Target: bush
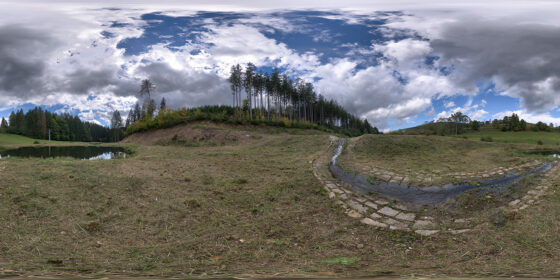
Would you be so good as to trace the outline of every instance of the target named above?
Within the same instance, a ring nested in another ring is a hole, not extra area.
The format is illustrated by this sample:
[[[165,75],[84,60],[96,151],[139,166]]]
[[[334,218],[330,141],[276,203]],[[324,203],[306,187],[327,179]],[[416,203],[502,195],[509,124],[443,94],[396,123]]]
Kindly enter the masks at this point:
[[[539,145],[543,145],[543,142],[540,140],[538,140],[537,143]]]
[[[492,137],[488,136],[484,137],[480,137],[482,138],[479,140],[486,142],[493,142],[493,141]]]

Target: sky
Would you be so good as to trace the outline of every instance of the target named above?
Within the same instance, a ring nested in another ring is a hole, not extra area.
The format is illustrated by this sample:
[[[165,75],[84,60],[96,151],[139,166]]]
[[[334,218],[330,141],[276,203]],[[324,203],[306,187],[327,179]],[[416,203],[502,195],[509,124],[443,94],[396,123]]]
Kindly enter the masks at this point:
[[[488,120],[516,113],[529,122],[560,123],[560,1],[470,1],[255,1],[106,1],[20,1],[6,2],[0,0],[0,117],[7,117],[12,111],[40,106],[53,112],[77,115],[83,120],[107,125],[112,111],[119,110],[125,117],[137,99],[141,80],[150,79],[155,85],[154,99],[165,97],[172,108],[217,104],[231,105],[231,92],[227,79],[231,65],[253,62],[261,72],[277,67],[290,75],[313,83],[317,92],[340,103],[349,111],[385,131],[415,126],[460,111],[477,120]]]

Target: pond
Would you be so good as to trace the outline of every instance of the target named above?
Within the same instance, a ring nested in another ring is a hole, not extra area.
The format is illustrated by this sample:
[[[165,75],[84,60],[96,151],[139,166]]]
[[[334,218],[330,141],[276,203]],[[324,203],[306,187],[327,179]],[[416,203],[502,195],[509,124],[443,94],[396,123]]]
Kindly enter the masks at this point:
[[[85,146],[40,146],[38,147],[22,147],[15,149],[0,151],[0,158],[11,157],[15,157],[28,158],[32,157],[37,158],[45,158],[68,157],[84,160],[102,160],[126,157],[126,153],[123,147],[118,147]]]

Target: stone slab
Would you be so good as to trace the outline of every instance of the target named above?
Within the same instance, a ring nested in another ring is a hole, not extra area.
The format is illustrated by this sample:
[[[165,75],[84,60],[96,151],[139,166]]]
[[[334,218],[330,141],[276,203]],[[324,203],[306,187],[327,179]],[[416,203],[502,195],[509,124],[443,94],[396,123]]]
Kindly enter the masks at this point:
[[[378,213],[388,216],[393,217],[397,215],[400,212],[396,210],[386,206],[378,211]]]
[[[435,234],[439,232],[439,230],[415,230],[414,232],[420,235],[425,236],[430,236]]]
[[[364,218],[360,221],[365,224],[374,226],[379,227],[386,228],[387,226],[386,224],[379,222],[369,218]]]
[[[414,213],[406,213],[402,212],[395,216],[395,218],[402,220],[411,222],[412,220],[413,222],[416,216]]]
[[[430,229],[434,229],[436,226],[436,224],[431,221],[422,220],[418,220],[414,223],[413,228],[414,229],[423,230]]]

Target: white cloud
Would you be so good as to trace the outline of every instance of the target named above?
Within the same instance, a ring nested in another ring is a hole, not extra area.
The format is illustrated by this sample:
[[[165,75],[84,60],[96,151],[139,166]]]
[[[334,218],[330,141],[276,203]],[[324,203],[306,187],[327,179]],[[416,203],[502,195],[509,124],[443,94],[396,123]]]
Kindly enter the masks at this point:
[[[522,13],[531,4],[518,2],[501,10],[506,2],[493,2],[483,11],[479,11],[482,3],[460,4],[437,1],[428,7],[413,1],[401,1],[397,4],[379,1],[321,2],[324,7],[348,7],[324,18],[343,20],[348,24],[361,24],[364,18],[381,17],[371,11],[388,7],[405,8],[403,15],[385,15],[390,23],[376,30],[393,39],[386,43],[375,42],[369,47],[352,46],[348,54],[360,54],[370,57],[381,54],[377,64],[363,67],[359,58],[340,58],[321,63],[321,54],[314,50],[299,53],[283,43],[267,37],[262,32],[303,32],[306,28],[284,18],[266,13],[252,13],[243,18],[221,25],[210,19],[205,24],[211,31],[202,33],[200,42],[188,42],[178,51],[169,49],[164,43],[154,44],[142,55],[126,56],[123,50],[116,47],[120,40],[142,36],[146,23],[138,17],[142,14],[155,11],[174,16],[192,16],[197,9],[235,11],[258,10],[291,7],[317,6],[318,3],[294,1],[278,3],[243,1],[235,6],[196,0],[187,7],[180,1],[165,1],[158,6],[142,1],[135,8],[111,2],[70,4],[46,4],[35,1],[13,4],[0,12],[0,28],[5,28],[7,24],[24,26],[44,36],[35,40],[22,38],[32,50],[15,48],[16,55],[6,55],[20,58],[21,66],[33,65],[35,69],[19,68],[31,77],[20,84],[17,92],[4,81],[0,87],[0,104],[5,107],[30,102],[41,104],[65,102],[82,110],[83,117],[89,120],[108,117],[102,106],[114,101],[118,110],[132,101],[137,92],[139,79],[150,78],[157,84],[156,97],[166,96],[176,107],[229,102],[231,96],[225,79],[232,64],[252,62],[260,66],[284,66],[289,74],[296,74],[314,82],[319,93],[335,99],[351,111],[384,129],[389,119],[408,121],[430,108],[429,115],[435,115],[431,101],[460,94],[472,96],[479,92],[475,83],[481,79],[491,79],[502,94],[522,99],[522,107],[540,113],[560,105],[560,77],[556,68],[556,37],[558,21],[553,18],[553,3],[547,2]],[[460,110],[474,118],[482,118],[488,114],[484,109],[486,101],[473,105],[468,102],[461,108],[451,101],[444,105],[447,109],[439,114],[443,116]],[[542,13],[542,23],[551,26],[521,26],[512,18],[534,23],[537,11]],[[425,64],[426,55],[441,55],[432,67]],[[332,33],[314,33],[316,40],[331,39]],[[99,33],[105,29],[115,34],[113,38],[102,38]],[[439,71],[443,66],[455,69],[449,76]],[[116,10],[96,9],[107,5],[125,7]],[[125,22],[125,26],[109,27],[112,21]],[[7,41],[15,42],[16,37],[3,36]],[[403,34],[415,36],[400,41]],[[201,52],[193,55],[190,51],[202,48]],[[493,13],[501,16],[489,21]],[[97,96],[94,100],[87,100],[87,96]],[[504,34],[505,39],[494,34]]]
[[[454,102],[452,101],[450,101],[444,104],[445,109],[446,108],[456,107],[454,106],[456,106]]]
[[[488,112],[482,109],[480,109],[472,112],[470,116],[472,120],[482,120],[488,113]]]

